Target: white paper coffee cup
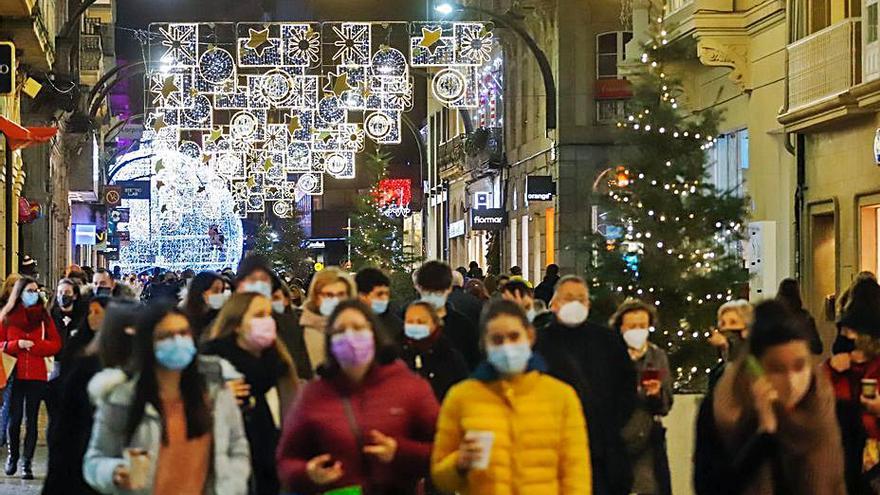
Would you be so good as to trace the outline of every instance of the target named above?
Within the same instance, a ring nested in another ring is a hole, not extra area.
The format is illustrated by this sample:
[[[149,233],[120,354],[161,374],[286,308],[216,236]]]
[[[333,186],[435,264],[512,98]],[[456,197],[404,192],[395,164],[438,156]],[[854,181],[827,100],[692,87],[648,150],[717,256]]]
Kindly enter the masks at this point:
[[[129,470],[129,477],[133,490],[138,490],[146,488],[148,481],[149,473],[151,465],[149,456],[145,449],[131,448],[124,449],[124,458]]]
[[[484,470],[488,469],[495,438],[495,434],[493,431],[475,430],[468,430],[465,435],[465,440],[475,440],[480,447],[480,454],[476,460],[471,464],[471,469],[478,470]]]

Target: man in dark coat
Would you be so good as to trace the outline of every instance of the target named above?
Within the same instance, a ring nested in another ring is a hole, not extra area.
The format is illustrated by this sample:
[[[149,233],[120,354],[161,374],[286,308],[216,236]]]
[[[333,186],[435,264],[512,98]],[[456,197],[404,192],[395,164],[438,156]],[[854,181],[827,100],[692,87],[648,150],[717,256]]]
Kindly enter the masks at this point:
[[[471,370],[475,369],[481,359],[481,354],[479,348],[479,337],[476,324],[463,314],[455,309],[448,301],[449,295],[452,291],[452,271],[448,264],[438,261],[430,261],[423,264],[416,274],[415,280],[417,290],[421,296],[421,300],[432,304],[443,321],[444,333],[454,347],[462,354]]]
[[[397,313],[390,307],[391,292],[390,288],[391,282],[389,277],[379,269],[370,267],[359,270],[355,277],[359,299],[365,304],[372,309],[389,337],[396,339],[403,333],[403,321]]]
[[[560,280],[550,308],[555,315],[554,321],[538,333],[535,351],[545,358],[550,368],[550,374],[572,386],[579,395],[588,424],[593,478],[593,493],[599,495],[628,495],[632,482],[632,473],[621,431],[628,421],[636,404],[636,372],[621,336],[604,327],[587,321],[589,310],[589,292],[585,281],[581,277],[568,276]]]
[[[463,289],[464,283],[464,278],[459,271],[452,272],[452,291],[449,295],[448,300],[449,304],[457,311],[466,316],[475,326],[479,324],[479,320],[483,305],[479,299]]]
[[[551,264],[546,267],[546,271],[544,279],[537,286],[534,291],[535,298],[543,300],[548,305],[549,305],[554,293],[556,285],[560,279],[559,274],[559,267],[555,264]]]

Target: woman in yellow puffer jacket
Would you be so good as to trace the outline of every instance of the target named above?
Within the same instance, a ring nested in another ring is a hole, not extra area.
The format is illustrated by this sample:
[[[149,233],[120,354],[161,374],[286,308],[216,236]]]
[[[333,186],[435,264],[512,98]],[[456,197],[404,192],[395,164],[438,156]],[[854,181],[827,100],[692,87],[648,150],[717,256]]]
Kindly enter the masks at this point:
[[[439,489],[464,495],[590,495],[592,490],[589,449],[585,419],[576,393],[570,386],[543,373],[545,366],[542,359],[530,351],[535,339],[535,332],[522,309],[510,301],[497,301],[487,308],[482,317],[481,329],[488,360],[478,367],[472,378],[453,387],[442,403],[432,457],[432,478]]]

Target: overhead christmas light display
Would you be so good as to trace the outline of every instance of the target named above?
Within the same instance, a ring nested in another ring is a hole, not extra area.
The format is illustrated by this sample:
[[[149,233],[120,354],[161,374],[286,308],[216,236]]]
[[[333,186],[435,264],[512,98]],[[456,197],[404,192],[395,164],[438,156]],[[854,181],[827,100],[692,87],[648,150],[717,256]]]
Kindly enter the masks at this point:
[[[142,199],[122,199],[122,208],[130,211],[126,222],[117,224],[118,230],[127,232],[128,242],[120,245],[118,265],[126,273],[136,273],[158,266],[168,269],[220,270],[226,267],[236,267],[242,255],[242,224],[234,210],[235,202],[225,180],[209,167],[205,167],[200,160],[173,149],[143,146],[138,150],[121,156],[111,173],[113,184],[143,184],[144,190],[143,197],[149,190],[149,197]]]
[[[280,217],[289,217],[295,203],[307,195],[323,195],[325,175],[338,179],[353,179],[356,175],[356,158],[368,139],[380,145],[401,143],[402,113],[412,108],[414,86],[410,67],[433,71],[431,86],[435,98],[452,108],[478,108],[481,103],[481,68],[492,60],[496,42],[488,25],[477,22],[348,22],[344,23],[163,23],[150,25],[145,126],[159,148],[178,151],[225,180],[232,195],[235,213],[242,217],[270,209]]]

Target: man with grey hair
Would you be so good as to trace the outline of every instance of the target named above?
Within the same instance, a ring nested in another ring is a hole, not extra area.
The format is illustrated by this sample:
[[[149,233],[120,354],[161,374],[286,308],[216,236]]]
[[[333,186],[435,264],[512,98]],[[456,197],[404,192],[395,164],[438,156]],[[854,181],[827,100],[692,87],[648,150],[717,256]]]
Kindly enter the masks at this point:
[[[579,395],[588,424],[593,480],[593,493],[600,495],[628,495],[632,482],[632,470],[621,432],[632,414],[637,400],[637,381],[636,372],[621,336],[605,327],[587,321],[590,307],[589,292],[586,281],[581,277],[569,275],[560,279],[550,305],[555,317],[548,326],[539,332],[535,351],[546,359],[551,375],[571,385]]]

